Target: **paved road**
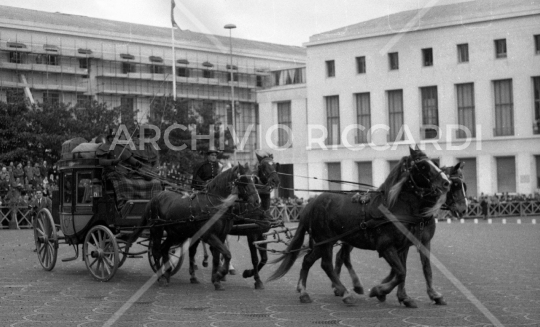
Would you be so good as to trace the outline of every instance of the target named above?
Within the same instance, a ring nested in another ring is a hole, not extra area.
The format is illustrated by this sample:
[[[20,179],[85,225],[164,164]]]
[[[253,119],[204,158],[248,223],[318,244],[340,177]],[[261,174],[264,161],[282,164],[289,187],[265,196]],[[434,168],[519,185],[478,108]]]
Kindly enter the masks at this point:
[[[409,295],[416,299],[419,309],[408,309],[399,305],[393,291],[385,303],[359,295],[357,305],[347,306],[333,295],[327,278],[318,265],[312,268],[308,282],[308,290],[315,303],[300,304],[295,288],[301,259],[284,278],[266,285],[266,290],[253,290],[253,280],[244,280],[240,275],[228,276],[225,292],[215,292],[210,282],[210,269],[200,267],[198,274],[203,283],[193,286],[184,267],[167,288],[153,285],[114,322],[113,326],[212,326],[216,327],[237,326],[302,326],[325,325],[356,326],[490,326],[494,321],[506,326],[540,326],[540,224],[531,225],[531,218],[524,218],[521,225],[509,218],[504,225],[499,218],[492,225],[482,221],[477,225],[470,221],[463,223],[439,223],[432,253],[457,280],[453,281],[437,269],[433,269],[436,289],[445,295],[448,306],[435,306],[427,299],[417,251],[411,249],[408,267],[407,288]],[[42,270],[32,249],[32,235],[30,230],[0,230],[0,326],[102,326],[113,317],[144,284],[152,274],[146,259],[129,259],[110,282],[100,283],[93,280],[80,260],[65,263],[59,261],[52,273]],[[366,289],[375,285],[388,271],[388,265],[374,253],[355,250],[353,254],[354,265],[361,276]],[[249,265],[249,255],[244,240],[231,237],[230,242],[234,257],[233,262],[238,270]],[[73,254],[68,246],[60,248],[59,258],[69,257]],[[263,270],[263,277],[267,278],[274,267]],[[342,276],[346,285],[350,285],[349,277]],[[478,299],[479,305],[474,305],[474,299]]]

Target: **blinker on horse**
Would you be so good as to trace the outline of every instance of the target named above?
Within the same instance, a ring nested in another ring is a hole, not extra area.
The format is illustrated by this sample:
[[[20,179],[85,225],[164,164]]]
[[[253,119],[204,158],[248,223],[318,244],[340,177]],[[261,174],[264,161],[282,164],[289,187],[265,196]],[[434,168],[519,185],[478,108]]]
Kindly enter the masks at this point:
[[[207,186],[206,191],[197,193],[192,197],[169,191],[163,191],[153,198],[147,205],[139,227],[132,235],[131,242],[135,241],[144,229],[149,228],[151,241],[153,245],[151,249],[158,273],[164,266],[166,269],[158,280],[161,284],[169,285],[171,270],[169,263],[169,250],[171,246],[184,244],[189,238],[200,235],[200,238],[193,240],[190,245],[190,252],[195,250],[200,239],[210,245],[213,258],[212,281],[216,290],[222,290],[221,281],[228,272],[227,268],[231,259],[231,253],[224,244],[226,236],[232,228],[233,220],[227,211],[234,203],[236,199],[240,198],[251,205],[258,206],[261,202],[248,166],[238,166],[218,174]],[[226,262],[221,267],[219,261],[220,253]],[[166,240],[161,241],[166,231]]]
[[[312,301],[306,289],[307,276],[311,267],[318,259],[322,259],[321,266],[335,287],[336,294],[342,296],[345,303],[354,303],[355,299],[342,284],[333,268],[332,259],[333,245],[339,240],[354,247],[369,250],[376,250],[388,263],[395,273],[392,279],[374,287],[369,296],[384,296],[389,293],[398,285],[405,281],[406,269],[401,260],[399,250],[409,246],[409,240],[377,209],[382,203],[410,229],[438,212],[445,201],[451,183],[445,174],[419,149],[410,149],[410,155],[402,158],[379,188],[377,193],[370,194],[369,202],[360,210],[357,204],[351,201],[352,196],[332,193],[323,193],[313,200],[302,210],[298,227],[294,236],[283,255],[274,262],[282,262],[277,270],[270,276],[269,281],[282,277],[289,271],[297,258],[304,242],[305,232],[310,234],[310,250],[304,258],[297,287],[301,302],[307,303]],[[409,300],[409,298],[398,298],[401,303]]]

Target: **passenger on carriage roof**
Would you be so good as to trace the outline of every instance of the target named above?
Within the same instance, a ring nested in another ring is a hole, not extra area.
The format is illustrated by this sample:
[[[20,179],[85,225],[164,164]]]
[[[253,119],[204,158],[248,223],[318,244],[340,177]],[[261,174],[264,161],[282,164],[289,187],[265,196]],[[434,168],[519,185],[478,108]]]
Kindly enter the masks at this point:
[[[217,160],[218,151],[214,150],[208,150],[206,154],[208,159],[196,165],[193,171],[193,177],[191,187],[195,190],[203,190],[208,181],[214,178],[220,173],[222,168]]]

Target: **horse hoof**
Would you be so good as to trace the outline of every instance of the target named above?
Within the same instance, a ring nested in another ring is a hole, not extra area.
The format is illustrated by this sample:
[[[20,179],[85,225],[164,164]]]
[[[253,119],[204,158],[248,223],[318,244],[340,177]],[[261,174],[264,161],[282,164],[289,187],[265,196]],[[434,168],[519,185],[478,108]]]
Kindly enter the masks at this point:
[[[264,285],[262,281],[256,281],[254,284],[255,289],[263,289],[265,288]]]
[[[236,275],[236,270],[234,269],[230,269],[229,272],[230,275]]]
[[[401,306],[402,302],[405,306],[405,307],[412,308],[418,308],[418,307],[415,301],[409,298],[408,299],[398,300]]]
[[[308,294],[302,294],[300,297],[300,302],[303,303],[312,303],[312,301]]]
[[[434,301],[436,305],[447,305],[447,303],[442,296],[440,298],[436,298],[432,300]]]
[[[377,287],[375,287],[371,289],[369,293],[369,297],[375,297],[381,302],[385,302],[386,300],[386,294],[379,294],[379,291]]]
[[[353,295],[349,293],[349,294],[343,297],[343,302],[348,305],[352,305],[356,303],[356,300]]]
[[[253,277],[253,274],[251,270],[244,270],[242,276],[244,278],[248,278]]]
[[[200,284],[199,280],[196,278],[190,278],[191,285],[192,284]]]
[[[214,284],[216,292],[217,291],[223,291],[226,289],[220,284],[216,284],[218,283]]]
[[[158,283],[160,287],[165,287],[169,286],[169,285],[168,281],[164,278],[160,278],[159,280],[158,278]]]
[[[335,297],[336,296],[340,296],[340,295],[337,289],[333,289]]]
[[[364,289],[361,287],[354,287],[354,289],[353,289],[355,293],[362,295],[364,294]]]

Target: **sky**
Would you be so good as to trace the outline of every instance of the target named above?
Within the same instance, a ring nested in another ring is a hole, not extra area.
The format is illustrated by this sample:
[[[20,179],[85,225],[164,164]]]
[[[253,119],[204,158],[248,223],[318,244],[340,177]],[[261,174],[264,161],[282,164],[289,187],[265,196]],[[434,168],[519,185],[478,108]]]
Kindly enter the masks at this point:
[[[375,18],[402,11],[466,1],[468,0],[175,0],[174,18],[180,29],[210,34],[228,36],[230,32],[223,27],[227,24],[233,24],[238,27],[232,31],[232,36],[247,39],[282,44],[299,46],[309,41],[309,36]],[[78,15],[164,27],[171,27],[171,0],[0,0],[1,5],[44,11]]]

